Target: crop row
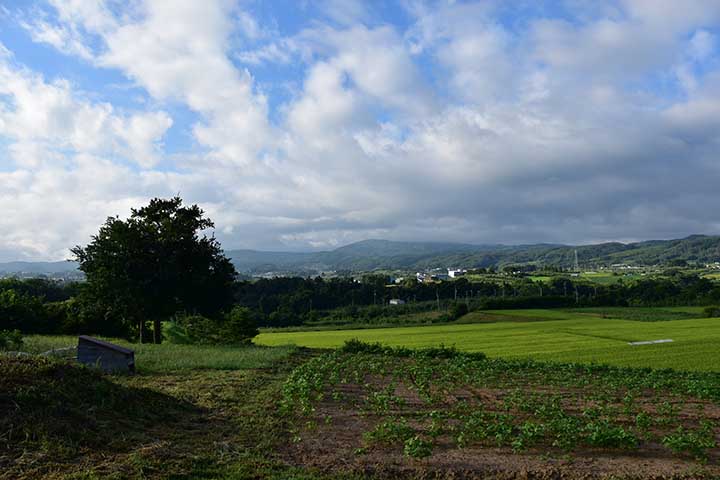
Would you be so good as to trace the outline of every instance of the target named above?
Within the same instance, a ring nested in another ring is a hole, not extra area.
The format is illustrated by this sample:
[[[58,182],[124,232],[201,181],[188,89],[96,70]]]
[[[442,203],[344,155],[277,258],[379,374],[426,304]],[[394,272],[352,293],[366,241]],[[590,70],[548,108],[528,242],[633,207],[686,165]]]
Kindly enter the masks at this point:
[[[343,349],[313,358],[293,371],[284,385],[283,408],[288,414],[311,424],[319,418],[331,424],[331,412],[338,408],[357,412],[367,424],[357,453],[381,446],[401,446],[407,455],[415,457],[429,456],[438,444],[464,448],[476,446],[498,446],[520,451],[530,448],[570,452],[580,449],[607,449],[640,450],[651,445],[663,445],[668,451],[691,456],[701,461],[712,459],[716,443],[715,408],[720,398],[720,375],[696,373],[681,374],[673,371],[488,359],[481,354],[469,354],[442,347],[429,350],[399,349],[350,341]]]

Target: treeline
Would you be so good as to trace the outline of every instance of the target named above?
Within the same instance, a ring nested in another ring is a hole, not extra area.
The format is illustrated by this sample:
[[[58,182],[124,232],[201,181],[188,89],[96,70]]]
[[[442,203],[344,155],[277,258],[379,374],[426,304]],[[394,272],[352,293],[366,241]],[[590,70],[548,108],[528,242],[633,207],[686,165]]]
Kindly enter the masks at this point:
[[[280,327],[356,322],[372,323],[409,314],[437,310],[447,313],[442,319],[453,319],[458,313],[448,314],[455,305],[462,304],[471,309],[551,308],[577,306],[655,306],[710,305],[720,303],[720,284],[692,275],[677,275],[670,278],[651,278],[632,282],[607,285],[594,284],[567,277],[557,277],[548,282],[538,282],[525,278],[503,281],[469,281],[463,278],[451,282],[419,283],[412,279],[400,284],[388,284],[388,279],[381,276],[367,276],[361,279],[281,278],[234,282],[234,304],[247,310],[259,327]],[[131,334],[119,311],[94,300],[86,291],[86,283],[61,284],[41,279],[21,280],[0,280],[0,330],[19,330],[24,333],[70,334],[87,333],[123,337]],[[405,305],[389,305],[390,299],[401,299]]]
[[[553,308],[577,306],[649,306],[706,305],[720,303],[720,285],[695,275],[676,275],[671,278],[651,278],[632,282],[601,285],[566,277],[557,277],[548,282],[539,282],[526,278],[503,281],[491,280],[472,282],[464,278],[449,282],[419,283],[413,279],[396,285],[388,285],[388,279],[380,276],[368,276],[360,280],[349,279],[295,278],[280,278],[238,283],[235,298],[236,303],[255,311],[260,326],[273,327],[296,326],[331,322],[344,323],[344,318],[372,324],[380,318],[389,318],[431,310],[448,311],[454,304],[463,303],[471,309]],[[406,305],[388,305],[390,299],[402,299]]]
[[[24,333],[76,333],[67,323],[68,317],[67,306],[78,293],[79,285],[75,283],[61,283],[44,279],[10,279],[0,279],[0,330],[18,330]]]

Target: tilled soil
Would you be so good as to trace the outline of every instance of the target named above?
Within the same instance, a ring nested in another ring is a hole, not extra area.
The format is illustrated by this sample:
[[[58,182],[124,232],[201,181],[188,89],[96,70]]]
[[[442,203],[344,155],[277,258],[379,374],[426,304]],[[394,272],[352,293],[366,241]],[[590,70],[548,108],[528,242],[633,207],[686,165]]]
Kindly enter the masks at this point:
[[[362,411],[364,389],[358,385],[342,385],[342,400],[335,400],[329,395],[316,406],[315,421],[300,430],[299,440],[289,445],[282,454],[289,463],[331,473],[343,472],[368,475],[376,478],[481,479],[691,479],[720,478],[720,449],[710,450],[707,463],[674,454],[657,442],[642,441],[636,450],[578,448],[568,453],[544,444],[518,453],[507,447],[499,448],[492,445],[475,445],[459,448],[449,435],[442,435],[437,439],[430,456],[423,459],[414,459],[404,455],[402,445],[387,445],[367,444],[362,434],[369,431],[385,417]],[[680,425],[692,428],[697,426],[700,419],[720,420],[720,409],[711,402],[686,398],[677,403],[676,423],[663,427],[667,431]],[[446,398],[448,403],[475,398],[491,408],[498,408],[507,391],[499,389],[477,389],[454,392]],[[563,394],[565,410],[579,412],[591,404],[583,401],[582,391],[577,389],[537,389],[532,392],[539,394],[548,393]],[[416,393],[400,385],[395,392],[405,400],[404,416],[412,418],[408,410],[425,408]],[[647,402],[643,409],[651,414],[658,399],[654,397],[640,398],[640,402]],[[631,419],[618,418],[619,423],[630,423]],[[668,397],[667,402],[676,402],[678,398]],[[419,426],[419,421],[411,421],[412,426]]]

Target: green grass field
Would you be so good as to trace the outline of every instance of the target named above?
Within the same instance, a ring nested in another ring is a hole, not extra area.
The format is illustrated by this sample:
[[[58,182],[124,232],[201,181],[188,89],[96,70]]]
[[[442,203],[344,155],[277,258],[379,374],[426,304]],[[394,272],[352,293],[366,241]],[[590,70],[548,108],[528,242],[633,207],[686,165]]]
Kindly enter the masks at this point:
[[[133,344],[117,339],[108,339],[113,342],[134,349],[137,368],[140,373],[157,373],[196,369],[230,370],[260,368],[267,368],[291,355],[296,349],[291,346],[280,348],[268,348],[259,346],[241,347],[224,346],[178,345],[167,343],[161,345],[147,344]],[[77,345],[77,337],[71,336],[48,336],[35,335],[24,337],[24,350],[33,353],[40,353],[53,349]]]
[[[424,347],[442,344],[451,345],[466,351],[481,351],[492,357],[513,358],[530,358],[547,361],[597,363],[628,366],[704,371],[720,371],[720,319],[687,318],[663,321],[641,321],[601,317],[596,314],[558,310],[507,310],[486,312],[495,316],[508,315],[512,321],[505,322],[457,324],[358,330],[262,333],[255,342],[262,345],[295,345],[320,348],[340,347],[346,340],[354,338],[368,342],[378,342],[393,346]],[[628,342],[673,338],[673,343],[637,346],[628,346]],[[699,308],[659,309],[659,310],[698,313]],[[522,316],[534,321],[520,321]]]

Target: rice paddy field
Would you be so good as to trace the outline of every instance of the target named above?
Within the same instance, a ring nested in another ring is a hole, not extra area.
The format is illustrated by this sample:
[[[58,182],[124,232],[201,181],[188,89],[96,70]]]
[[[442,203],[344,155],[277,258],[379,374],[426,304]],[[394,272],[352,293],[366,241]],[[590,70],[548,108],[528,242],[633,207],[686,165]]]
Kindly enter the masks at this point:
[[[317,348],[333,348],[341,346],[347,340],[356,339],[366,342],[379,342],[385,345],[421,348],[441,345],[452,346],[466,352],[483,352],[490,357],[512,359],[530,358],[543,361],[593,363],[632,367],[642,367],[696,371],[720,371],[720,318],[699,318],[702,309],[698,307],[640,309],[514,310],[473,312],[462,319],[462,323],[407,327],[353,330],[263,333],[255,339],[257,344],[270,346],[293,345]],[[630,342],[652,341],[672,338],[672,342],[644,345],[629,345]]]

